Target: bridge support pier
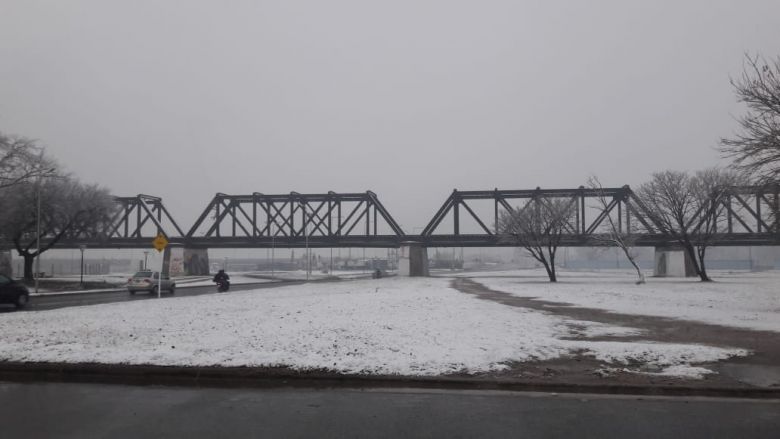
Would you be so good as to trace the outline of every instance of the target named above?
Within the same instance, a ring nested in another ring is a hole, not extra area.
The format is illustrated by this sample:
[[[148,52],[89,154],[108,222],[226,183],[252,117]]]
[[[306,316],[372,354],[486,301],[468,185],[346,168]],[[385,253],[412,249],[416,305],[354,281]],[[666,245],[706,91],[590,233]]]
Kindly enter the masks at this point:
[[[12,255],[11,250],[2,250],[0,253],[0,272],[8,276],[8,277],[12,277],[13,273],[12,262]]]
[[[780,255],[780,252],[777,251],[777,247],[768,246],[764,247],[748,247],[748,253],[750,261],[749,264],[750,271],[758,271],[771,270],[778,266],[777,255]]]
[[[659,277],[694,277],[696,274],[692,262],[688,253],[681,249],[661,247],[656,247],[655,250],[654,276]]]
[[[420,276],[428,276],[429,272],[427,252],[427,248],[416,242],[405,242],[400,245],[398,268],[398,272],[399,276],[405,276],[409,277]]]
[[[164,260],[163,264],[164,270],[172,276],[197,275],[209,275],[209,265],[208,250],[204,248],[188,248],[181,246],[171,245],[165,249]]]

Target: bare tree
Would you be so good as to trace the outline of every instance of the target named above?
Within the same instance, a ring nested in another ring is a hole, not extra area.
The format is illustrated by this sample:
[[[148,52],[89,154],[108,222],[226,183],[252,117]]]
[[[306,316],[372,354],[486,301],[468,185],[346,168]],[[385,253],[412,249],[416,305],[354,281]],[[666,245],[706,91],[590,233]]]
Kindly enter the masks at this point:
[[[7,208],[0,217],[0,227],[13,243],[18,253],[24,260],[24,279],[33,280],[33,264],[35,257],[52,248],[62,239],[66,237],[80,238],[96,235],[109,220],[115,208],[113,199],[106,190],[95,185],[86,185],[71,177],[59,177],[17,185],[13,190],[4,190],[4,196]],[[40,223],[40,235],[37,234],[37,223],[38,219],[37,200],[39,194],[41,198]],[[37,249],[38,236],[42,247]]]
[[[574,200],[539,196],[530,200],[526,205],[504,213],[499,220],[499,225],[503,238],[525,249],[532,257],[543,265],[551,282],[557,282],[555,263],[556,253],[564,235],[573,231],[573,219],[576,204]]]
[[[714,168],[698,172],[692,176],[686,172],[666,171],[653,174],[653,178],[650,182],[643,184],[635,194],[648,211],[654,225],[659,228],[659,232],[671,236],[688,255],[695,271],[702,281],[710,281],[705,265],[705,255],[724,219],[725,201],[730,189],[739,182],[739,177],[733,172]]]
[[[596,191],[597,195],[596,199],[599,204],[599,209],[606,214],[606,218],[608,222],[608,227],[605,234],[594,235],[594,239],[603,243],[620,248],[628,260],[636,270],[638,278],[636,284],[644,284],[645,280],[644,275],[637,263],[633,251],[633,246],[636,239],[619,228],[612,216],[608,211],[610,210],[610,201],[604,193],[602,185],[596,176],[591,176],[588,180],[588,186]]]
[[[739,101],[747,105],[747,113],[738,120],[741,130],[732,138],[721,139],[721,150],[728,156],[732,157],[740,169],[750,174],[762,183],[772,183],[780,180],[780,56],[770,63],[758,56],[751,56],[746,54],[742,76],[731,81]]]
[[[43,149],[38,147],[33,140],[20,137],[6,135],[0,132],[0,190],[12,187],[16,185],[34,180],[38,178],[51,176],[56,173],[57,167],[53,162],[45,158]]]

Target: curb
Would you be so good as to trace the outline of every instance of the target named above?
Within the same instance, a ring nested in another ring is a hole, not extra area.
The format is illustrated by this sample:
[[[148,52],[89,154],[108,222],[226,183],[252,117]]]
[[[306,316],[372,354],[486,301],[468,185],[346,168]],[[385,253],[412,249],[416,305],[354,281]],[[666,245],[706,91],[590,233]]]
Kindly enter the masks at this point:
[[[52,297],[76,295],[86,295],[110,292],[126,292],[127,290],[125,286],[109,289],[83,290],[78,290],[70,291],[64,290],[47,293],[30,294],[30,297]],[[284,283],[289,281],[281,280],[283,281],[258,282],[254,282],[235,284],[230,284],[234,286],[253,285],[276,284]],[[210,285],[189,285],[186,283],[182,284],[176,284],[176,289],[183,289],[203,287],[207,287]]]
[[[513,379],[488,379],[453,377],[398,376],[390,375],[350,375],[319,371],[300,372],[284,368],[228,367],[194,367],[81,363],[38,363],[0,362],[0,380],[22,382],[40,381],[140,385],[159,385],[189,387],[237,387],[260,388],[298,387],[319,388],[409,388],[463,390],[487,390],[562,393],[612,394],[646,396],[682,396],[766,399],[780,399],[780,388],[668,386],[648,386],[612,384],[553,383],[525,381]]]
[[[102,293],[127,291],[125,285],[120,287],[108,289],[82,290],[66,290],[54,291],[46,293],[31,293],[29,297],[51,297],[77,295],[88,295]],[[285,279],[279,278],[279,279],[261,282],[234,283],[230,285],[236,287],[242,286],[269,285],[287,285],[302,284],[308,282],[304,279]],[[353,280],[351,279],[327,278],[321,278],[307,281],[311,283],[320,282],[330,282],[346,280]],[[183,289],[214,286],[212,285],[191,285],[185,283],[183,284],[176,284],[176,289]]]

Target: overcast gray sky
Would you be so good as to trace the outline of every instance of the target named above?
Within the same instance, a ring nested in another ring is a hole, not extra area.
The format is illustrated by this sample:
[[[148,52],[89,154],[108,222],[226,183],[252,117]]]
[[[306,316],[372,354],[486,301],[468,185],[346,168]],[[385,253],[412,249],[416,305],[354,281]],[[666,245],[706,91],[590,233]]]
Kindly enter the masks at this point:
[[[37,138],[63,165],[86,181],[102,183],[117,195],[151,194],[161,196],[181,225],[188,228],[215,193],[270,193],[374,190],[407,231],[425,224],[453,189],[514,189],[579,186],[593,173],[606,185],[641,184],[652,172],[669,168],[690,170],[722,163],[714,146],[735,129],[734,115],[740,114],[728,78],[740,74],[744,52],[780,55],[780,1],[774,0],[433,1],[429,0],[356,1],[64,1],[0,0],[0,131]]]

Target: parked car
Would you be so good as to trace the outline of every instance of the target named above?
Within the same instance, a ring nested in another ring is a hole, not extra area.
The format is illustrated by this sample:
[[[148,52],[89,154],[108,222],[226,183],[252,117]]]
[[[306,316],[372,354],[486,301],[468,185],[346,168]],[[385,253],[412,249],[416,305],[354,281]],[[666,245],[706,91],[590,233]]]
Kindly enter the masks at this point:
[[[0,303],[10,303],[15,305],[18,310],[26,306],[29,301],[29,292],[26,286],[20,283],[15,281],[9,277],[2,274],[0,274]]]
[[[139,291],[144,291],[153,294],[157,294],[158,284],[162,291],[168,291],[172,294],[174,294],[176,285],[174,281],[170,279],[169,275],[163,275],[160,283],[159,272],[148,270],[144,270],[136,273],[128,280],[127,287],[130,294],[134,294]]]

